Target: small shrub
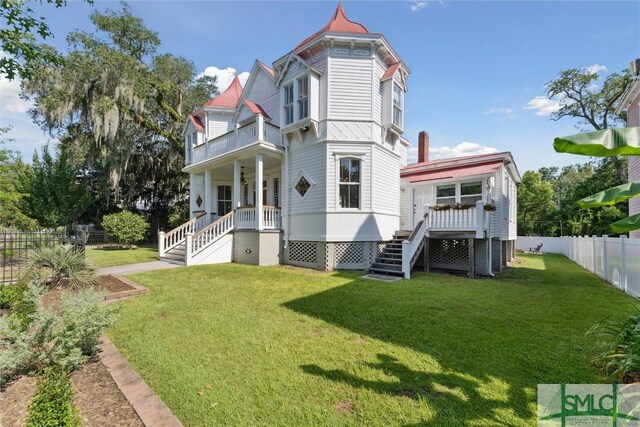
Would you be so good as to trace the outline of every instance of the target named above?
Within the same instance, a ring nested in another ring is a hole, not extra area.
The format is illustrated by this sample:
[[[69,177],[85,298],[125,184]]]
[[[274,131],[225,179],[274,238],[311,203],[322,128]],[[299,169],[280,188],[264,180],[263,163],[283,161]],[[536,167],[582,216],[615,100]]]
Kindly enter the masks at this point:
[[[14,250],[10,248],[7,247],[3,249],[1,253],[3,262],[4,261],[7,261],[13,259],[14,257]]]
[[[80,426],[80,420],[77,409],[73,402],[74,394],[71,381],[68,372],[61,370],[48,369],[38,379],[36,394],[34,396],[30,405],[26,425],[28,427],[63,427]]]
[[[484,210],[486,211],[493,212],[497,210],[496,206],[492,204],[488,203],[486,204],[484,204]]]
[[[85,258],[84,253],[76,250],[70,245],[58,245],[51,247],[45,247],[32,250],[29,254],[20,273],[19,277],[21,281],[30,282],[43,286],[55,287],[65,285],[73,289],[90,286],[96,283],[97,277],[93,269]]]
[[[120,243],[130,248],[133,244],[143,240],[149,227],[149,225],[142,216],[128,211],[103,216],[102,226],[108,234],[112,236]]]
[[[24,284],[17,285],[13,285],[17,288],[10,306],[11,314],[9,320],[14,328],[23,331],[27,329],[33,319],[40,301],[41,296],[44,292],[44,289],[36,285],[31,286]]]
[[[24,293],[27,289],[27,286],[24,282],[19,284],[8,284],[0,285],[0,309],[9,309],[14,302],[21,300]]]
[[[62,296],[60,314],[42,306],[42,295],[38,295],[35,312],[28,328],[24,330],[17,327],[8,319],[0,318],[0,334],[5,336],[4,350],[0,354],[0,386],[17,375],[32,372],[41,372],[49,368],[53,368],[71,371],[86,362],[88,358],[98,352],[100,335],[116,321],[116,306],[103,304],[104,293],[91,290],[85,290],[75,293],[64,292]]]
[[[640,371],[640,309],[635,313],[624,320],[607,320],[595,325],[588,331],[587,335],[595,338],[599,341],[596,345],[596,354],[593,361],[594,365],[605,377],[615,379],[620,382],[626,382],[627,377]]]

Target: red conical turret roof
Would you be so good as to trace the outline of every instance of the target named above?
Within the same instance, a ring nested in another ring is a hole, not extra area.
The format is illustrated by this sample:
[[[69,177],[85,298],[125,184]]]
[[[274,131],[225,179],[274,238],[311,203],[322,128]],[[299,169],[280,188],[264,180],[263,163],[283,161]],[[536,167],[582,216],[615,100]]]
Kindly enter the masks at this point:
[[[295,50],[322,34],[326,32],[350,33],[363,34],[367,34],[369,33],[366,27],[361,24],[352,21],[348,19],[341,4],[339,3],[335,12],[329,23],[317,32],[304,40],[293,50]]]
[[[216,96],[205,103],[203,107],[226,108],[235,108],[241,95],[243,88],[237,75],[236,75],[232,82],[226,90],[221,94]]]

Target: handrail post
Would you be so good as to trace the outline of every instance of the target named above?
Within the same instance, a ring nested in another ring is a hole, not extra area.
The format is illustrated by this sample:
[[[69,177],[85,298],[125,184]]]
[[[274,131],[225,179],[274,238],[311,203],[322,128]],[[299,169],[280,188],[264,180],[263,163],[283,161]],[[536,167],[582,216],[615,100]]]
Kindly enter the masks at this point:
[[[410,279],[410,266],[411,262],[410,255],[410,241],[405,239],[402,243],[402,271],[405,279]]]
[[[626,249],[625,243],[627,236],[625,235],[621,235],[620,238],[621,265],[621,286],[625,293],[627,293],[627,282],[628,284],[627,275]]]
[[[608,235],[602,235],[602,244],[603,262],[604,278],[605,282],[609,282],[608,273],[608,260],[607,247],[607,243],[606,239],[608,238]]]
[[[484,205],[482,201],[477,201],[475,209],[476,209],[476,239],[480,239],[484,238]]]
[[[185,245],[185,262],[188,267],[191,263],[192,251],[193,233],[189,232],[186,234]]]
[[[163,257],[165,254],[165,232],[161,231],[159,232],[158,233],[158,247],[159,257]]]

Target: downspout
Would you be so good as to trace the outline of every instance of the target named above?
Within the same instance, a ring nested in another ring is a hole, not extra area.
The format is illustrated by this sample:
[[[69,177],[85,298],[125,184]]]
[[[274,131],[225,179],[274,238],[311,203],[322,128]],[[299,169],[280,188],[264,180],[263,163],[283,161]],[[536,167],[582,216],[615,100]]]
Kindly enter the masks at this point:
[[[284,249],[287,249],[290,235],[290,201],[289,178],[288,145],[286,141],[283,145],[285,152],[284,160],[285,164],[285,177],[286,203],[286,229],[285,234]]]

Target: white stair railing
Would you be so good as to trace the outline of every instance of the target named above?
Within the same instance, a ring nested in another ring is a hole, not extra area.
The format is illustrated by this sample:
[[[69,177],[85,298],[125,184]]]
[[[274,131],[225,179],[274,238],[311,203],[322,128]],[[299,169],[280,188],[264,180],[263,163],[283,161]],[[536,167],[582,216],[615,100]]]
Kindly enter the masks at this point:
[[[236,228],[241,229],[255,229],[256,225],[256,214],[255,216],[256,208],[254,207],[241,207],[236,209],[236,214],[235,218],[236,222]]]
[[[187,264],[189,264],[189,259],[198,254],[211,244],[234,229],[234,211],[232,211],[209,225],[193,234],[189,233],[186,236],[186,256]]]
[[[281,221],[280,208],[273,207],[269,206],[265,206],[263,209],[263,223],[265,229],[276,229],[276,230],[281,228]]]
[[[164,256],[166,252],[179,245],[186,240],[186,235],[189,233],[194,233],[206,226],[206,213],[203,213],[166,233],[162,232],[158,232],[159,252],[160,257]]]
[[[405,280],[410,278],[412,264],[423,242],[429,227],[428,214],[429,216],[429,209],[427,208],[423,218],[418,224],[408,239],[402,242],[402,270]]]

